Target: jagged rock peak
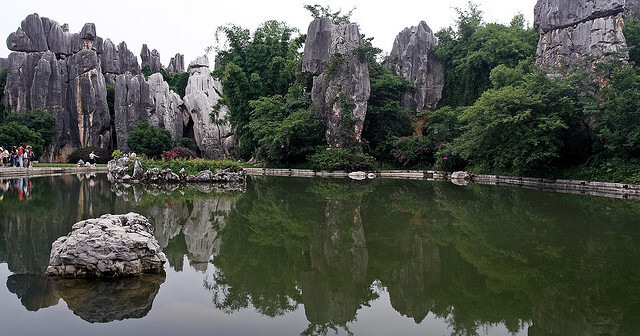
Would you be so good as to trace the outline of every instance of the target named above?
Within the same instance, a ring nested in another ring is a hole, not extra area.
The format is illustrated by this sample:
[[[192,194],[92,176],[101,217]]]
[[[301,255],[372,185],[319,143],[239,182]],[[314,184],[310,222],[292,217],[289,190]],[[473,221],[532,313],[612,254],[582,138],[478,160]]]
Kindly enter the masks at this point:
[[[12,51],[35,52],[46,51],[48,50],[48,46],[43,26],[42,21],[37,13],[35,13],[27,16],[22,22],[20,27],[13,33],[11,33],[7,39],[7,48]]]
[[[366,112],[367,104],[370,94],[370,82],[368,66],[366,60],[353,52],[363,43],[357,24],[348,22],[334,24],[327,18],[319,18],[310,23],[305,46],[302,70],[314,74],[312,93],[312,98],[317,113],[325,118],[326,131],[325,135],[328,146],[343,148],[348,147],[354,151],[360,151],[361,134]],[[333,64],[331,73],[326,72],[328,63]],[[346,124],[343,119],[353,121]]]
[[[0,71],[1,71],[8,68],[9,64],[8,59],[6,58],[0,58]]]
[[[203,68],[209,68],[209,62],[208,58],[205,54],[204,56],[200,56],[195,59],[195,60],[191,61],[188,67],[188,72],[191,73],[198,71],[198,69]]]
[[[176,73],[185,72],[184,57],[184,55],[182,54],[177,53],[175,56],[170,59],[170,62],[168,67],[167,70],[169,73]]]
[[[320,18],[311,22],[308,28],[303,56],[302,71],[313,73],[315,76],[321,74],[326,68],[326,64],[329,59],[329,53],[331,46],[333,29],[334,25],[330,18]]]
[[[159,71],[164,68],[161,63],[160,56],[159,52],[155,49],[150,51],[146,44],[143,44],[142,49],[140,54],[141,58],[141,67],[144,67],[148,65],[153,73],[161,72]]]
[[[396,74],[403,77],[415,86],[416,91],[403,94],[402,100],[403,106],[410,108],[415,114],[425,109],[434,110],[442,98],[444,83],[444,74],[441,63],[434,53],[437,46],[437,40],[433,32],[425,22],[421,21],[417,26],[406,28],[398,34],[394,42],[391,54],[397,56],[389,61],[391,70]]]
[[[140,66],[138,62],[137,58],[128,48],[124,41],[118,45],[118,53],[120,68],[121,73],[129,72],[133,74],[136,74],[140,72]]]
[[[94,41],[97,37],[95,24],[93,23],[86,23],[83,27],[80,33],[80,38],[84,40],[90,40]]]

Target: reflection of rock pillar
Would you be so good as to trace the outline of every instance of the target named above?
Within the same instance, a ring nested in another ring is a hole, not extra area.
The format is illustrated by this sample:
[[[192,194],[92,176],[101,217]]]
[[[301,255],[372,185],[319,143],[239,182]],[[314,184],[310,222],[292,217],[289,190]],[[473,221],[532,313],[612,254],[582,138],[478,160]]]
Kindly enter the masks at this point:
[[[430,242],[424,242],[422,238],[418,236],[414,236],[409,240],[398,246],[402,253],[410,256],[410,261],[392,273],[390,281],[385,283],[389,293],[392,306],[400,313],[408,317],[412,317],[416,323],[420,323],[427,315],[433,306],[434,300],[431,295],[431,290],[437,282],[440,276],[440,250],[438,246]]]
[[[329,200],[325,208],[325,223],[319,225],[313,229],[310,249],[312,270],[301,275],[302,296],[307,317],[312,324],[319,325],[330,323],[337,325],[344,325],[355,318],[356,314],[362,303],[368,301],[369,287],[366,280],[368,257],[360,212],[360,199],[354,201],[347,201]]]
[[[190,260],[194,268],[201,271],[205,271],[210,258],[218,254],[220,249],[221,241],[214,226],[222,228],[226,227],[225,218],[231,211],[234,205],[235,201],[231,200],[217,199],[209,199],[205,200],[193,200],[193,211],[187,220],[183,231],[185,236],[185,240],[190,256]]]

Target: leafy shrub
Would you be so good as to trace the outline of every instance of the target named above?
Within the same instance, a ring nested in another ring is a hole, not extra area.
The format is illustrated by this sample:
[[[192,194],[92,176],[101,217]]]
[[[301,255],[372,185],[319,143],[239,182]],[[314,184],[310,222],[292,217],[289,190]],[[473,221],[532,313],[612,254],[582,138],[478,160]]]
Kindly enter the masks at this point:
[[[106,164],[112,157],[112,152],[106,149],[102,149],[98,147],[85,147],[77,149],[68,157],[67,161],[70,163],[76,163],[80,160],[87,162],[89,159],[89,154],[93,151],[96,156],[96,163],[102,164]]]
[[[172,148],[172,142],[170,133],[166,130],[156,128],[144,122],[138,125],[129,135],[127,142],[128,145],[133,151],[144,154],[151,157],[160,157],[162,152]]]
[[[186,148],[182,147],[176,147],[168,151],[163,151],[162,155],[162,159],[166,160],[166,161],[178,159],[192,159],[196,158],[196,156],[194,152]]]
[[[123,152],[117,149],[113,151],[111,156],[113,160],[117,160],[122,157],[123,157]]]
[[[185,137],[184,137],[180,139],[179,138],[177,146],[179,147],[183,147],[195,152],[196,151],[198,147],[194,139]]]
[[[237,172],[241,167],[238,162],[230,160],[207,160],[201,159],[187,160],[183,159],[165,160],[150,160],[139,158],[145,172],[149,168],[157,168],[161,170],[167,168],[171,169],[175,173],[179,172],[184,167],[186,175],[194,175],[201,171],[208,170],[215,172],[220,170],[229,169],[234,172]]]
[[[374,158],[366,154],[353,154],[346,149],[340,148],[331,148],[329,149],[320,149],[309,157],[309,162],[312,168],[318,170],[345,170],[349,171],[362,170],[368,170],[372,168],[374,160]]]
[[[396,140],[393,145],[393,155],[397,163],[403,166],[415,167],[420,166],[424,167],[433,165],[434,161],[434,156],[431,139],[421,136],[413,136],[411,137],[402,137]]]

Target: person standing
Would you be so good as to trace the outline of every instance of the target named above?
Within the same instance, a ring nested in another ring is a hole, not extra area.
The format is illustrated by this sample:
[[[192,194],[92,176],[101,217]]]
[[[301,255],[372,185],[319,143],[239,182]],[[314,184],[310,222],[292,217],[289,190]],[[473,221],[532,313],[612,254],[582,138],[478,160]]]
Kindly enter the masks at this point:
[[[18,148],[18,165],[20,168],[24,167],[24,161],[23,163],[24,155],[24,148],[21,143]]]
[[[90,164],[95,166],[96,161],[95,159],[99,157],[93,152],[95,151],[92,151],[89,155],[89,162]]]
[[[11,158],[11,163],[13,168],[17,167],[18,157],[18,152],[16,147],[14,146],[13,146],[10,154]]]
[[[3,167],[7,167],[9,158],[9,154],[8,150],[2,147],[0,147],[0,157],[2,160]]]
[[[30,145],[26,145],[24,153],[24,159],[23,157],[24,163],[24,167],[29,168],[30,166],[31,157],[32,153],[32,150]]]

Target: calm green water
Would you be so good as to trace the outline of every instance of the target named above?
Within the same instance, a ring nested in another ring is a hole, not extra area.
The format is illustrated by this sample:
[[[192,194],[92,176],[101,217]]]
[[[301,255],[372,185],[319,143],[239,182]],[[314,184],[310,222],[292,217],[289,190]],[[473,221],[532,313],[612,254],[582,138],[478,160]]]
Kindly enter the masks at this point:
[[[3,181],[0,205],[0,321],[2,335],[311,335],[640,335],[640,202],[489,186],[458,187],[453,184],[402,180],[353,180],[282,178],[251,178],[242,192],[204,192],[198,189],[147,192],[141,188],[116,189],[102,176],[93,177],[64,176]],[[123,213],[134,210],[148,217],[155,227],[155,235],[169,259],[165,275],[107,281],[63,280],[43,277],[52,241],[68,233],[74,222],[108,213]]]

